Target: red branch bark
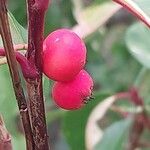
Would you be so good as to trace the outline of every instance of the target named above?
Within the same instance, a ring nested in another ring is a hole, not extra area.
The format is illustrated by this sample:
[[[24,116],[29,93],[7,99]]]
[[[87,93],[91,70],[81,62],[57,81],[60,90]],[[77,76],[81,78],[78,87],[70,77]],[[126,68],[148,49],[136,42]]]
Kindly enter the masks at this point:
[[[18,70],[16,58],[13,46],[12,39],[10,32],[10,29],[8,19],[6,6],[5,2],[7,2],[4,0],[0,0],[0,32],[2,37],[3,43],[6,53],[7,60],[11,76],[14,90],[15,94],[17,100],[20,113],[24,129],[25,133],[26,140],[27,150],[32,150],[33,148],[33,142],[32,133],[29,116],[28,111],[28,110],[25,97],[22,86],[21,85],[21,80],[19,74],[19,70]]]
[[[32,124],[32,128],[35,145],[35,149],[38,150],[49,150],[48,139],[47,132],[45,115],[44,104],[43,96],[42,79],[42,60],[41,55],[43,47],[43,38],[44,22],[44,18],[47,7],[48,9],[48,4],[49,0],[27,0],[28,12],[28,46],[27,57],[30,63],[35,67],[39,74],[40,75],[36,78],[32,79],[27,79],[27,90],[29,99],[30,111],[31,120]]]

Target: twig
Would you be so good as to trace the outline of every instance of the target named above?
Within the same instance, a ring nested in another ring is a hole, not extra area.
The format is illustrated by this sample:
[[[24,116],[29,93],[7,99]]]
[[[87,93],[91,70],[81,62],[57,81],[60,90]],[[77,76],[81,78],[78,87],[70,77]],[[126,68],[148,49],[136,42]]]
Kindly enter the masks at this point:
[[[120,92],[116,94],[115,93],[115,98],[118,99],[129,99],[130,97],[130,93],[128,92]]]
[[[143,107],[144,106],[143,101],[143,100],[140,96],[138,92],[138,89],[134,87],[133,87],[129,90],[130,96],[130,98],[133,103],[137,106],[139,106]]]
[[[129,139],[129,144],[127,150],[135,150],[138,146],[138,144],[140,140],[141,134],[142,134],[144,130],[144,126],[143,122],[141,118],[141,114],[137,115],[136,114],[135,118],[131,131]]]
[[[128,145],[127,150],[134,150],[139,146],[140,138],[143,132],[145,127],[148,127],[146,128],[150,129],[150,119],[149,119],[147,114],[144,108],[143,100],[140,96],[137,89],[134,87],[133,87],[127,92],[117,93],[115,96],[116,99],[122,99],[126,98],[131,102],[138,108],[139,106],[140,110],[138,113],[134,113],[135,115],[134,121],[132,126],[132,130],[131,131],[133,132],[130,132],[129,140],[129,144]],[[125,115],[129,115],[121,109],[118,109],[118,107],[113,107],[113,111],[114,110],[120,113],[121,114],[125,117],[127,116]]]
[[[2,38],[4,47],[6,51],[7,62],[8,62],[10,72],[13,84],[13,86],[18,104],[19,109],[21,117],[23,124],[24,129],[26,138],[26,142],[27,150],[33,150],[33,143],[32,134],[29,117],[26,101],[24,94],[23,89],[21,85],[21,80],[19,76],[19,72],[18,70],[17,63],[13,46],[12,42],[12,38],[10,33],[10,29],[8,20],[6,4],[4,3],[7,1],[3,0],[0,0],[0,31]]]
[[[130,102],[131,102],[137,106],[139,106],[143,107],[143,99],[139,96],[138,91],[138,89],[134,87],[133,87],[128,90],[130,91],[125,92],[121,92],[116,94],[115,97],[117,99],[128,99],[129,101]]]
[[[46,10],[48,7],[49,0],[27,0],[28,12],[28,32],[29,30],[28,37],[28,46],[27,57],[30,63],[35,66],[39,74],[38,78],[32,79],[28,79],[27,82],[27,90],[29,99],[30,111],[31,120],[32,124],[33,136],[35,144],[35,149],[38,150],[49,150],[48,140],[46,122],[44,106],[43,92],[42,83],[42,60],[41,55],[43,47],[43,38],[44,22],[44,18]]]
[[[134,87],[132,88],[131,88],[129,92],[130,92],[130,98],[133,103],[137,106],[140,106],[142,109],[141,113],[135,115],[135,119],[132,127],[132,132],[130,134],[130,140],[129,138],[130,143],[128,149],[128,150],[132,150],[136,149],[139,145],[138,145],[140,141],[141,136],[146,126],[149,130],[150,128],[150,121],[146,112],[144,108],[143,100],[140,96],[138,90]]]
[[[137,6],[139,5],[135,5],[137,4],[131,0],[112,0],[114,1],[121,5],[133,14],[139,19],[143,22],[150,28],[150,18],[141,10],[143,9],[139,9],[141,8]]]

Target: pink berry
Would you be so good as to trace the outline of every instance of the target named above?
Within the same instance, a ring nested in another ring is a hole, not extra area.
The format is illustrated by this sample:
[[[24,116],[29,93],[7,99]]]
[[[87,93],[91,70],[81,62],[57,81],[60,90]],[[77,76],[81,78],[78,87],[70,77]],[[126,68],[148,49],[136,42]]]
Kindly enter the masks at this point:
[[[83,41],[73,32],[71,30],[65,29],[60,29],[53,32],[44,40],[43,47],[43,72],[51,79],[58,81],[68,81],[73,79],[80,71],[84,67],[86,60],[86,48]]]
[[[77,109],[81,108],[87,102],[90,97],[92,93],[93,83],[93,81],[91,77],[85,70],[81,70],[77,76],[71,81],[65,82],[55,82],[55,83],[52,89],[52,97],[54,101],[55,101],[58,106],[64,109],[70,110]]]

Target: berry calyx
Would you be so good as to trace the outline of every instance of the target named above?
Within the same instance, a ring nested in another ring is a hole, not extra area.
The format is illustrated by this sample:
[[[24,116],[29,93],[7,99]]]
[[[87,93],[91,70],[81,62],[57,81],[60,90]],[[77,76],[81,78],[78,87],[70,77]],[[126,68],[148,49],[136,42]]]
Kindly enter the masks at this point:
[[[75,33],[68,29],[59,29],[48,35],[48,37],[44,40],[43,47],[43,70],[44,74],[48,76],[51,79],[57,81],[67,81],[71,80],[81,71],[85,64],[86,60],[86,48],[84,43]]]
[[[62,109],[72,110],[81,108],[90,98],[92,94],[93,85],[93,81],[91,77],[85,70],[81,70],[77,76],[71,81],[67,82],[55,82],[55,83],[52,89],[52,97],[53,99],[59,107],[64,108]]]

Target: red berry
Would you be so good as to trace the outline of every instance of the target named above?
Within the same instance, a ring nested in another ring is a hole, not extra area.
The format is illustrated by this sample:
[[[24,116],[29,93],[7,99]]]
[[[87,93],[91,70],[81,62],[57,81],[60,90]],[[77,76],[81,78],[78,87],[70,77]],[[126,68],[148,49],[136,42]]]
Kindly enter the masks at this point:
[[[92,93],[93,83],[93,81],[91,77],[85,70],[81,70],[77,76],[71,81],[67,82],[55,82],[55,83],[52,89],[52,97],[53,99],[59,107],[69,110],[78,109],[82,107],[84,103],[86,103],[90,97]]]
[[[83,41],[73,32],[71,30],[65,29],[60,29],[53,32],[44,40],[43,49],[43,72],[51,79],[58,81],[68,81],[73,79],[80,71],[84,67],[86,60],[86,48]]]

